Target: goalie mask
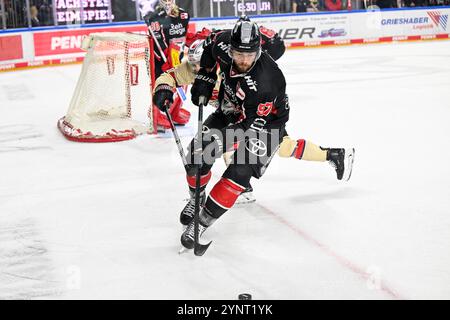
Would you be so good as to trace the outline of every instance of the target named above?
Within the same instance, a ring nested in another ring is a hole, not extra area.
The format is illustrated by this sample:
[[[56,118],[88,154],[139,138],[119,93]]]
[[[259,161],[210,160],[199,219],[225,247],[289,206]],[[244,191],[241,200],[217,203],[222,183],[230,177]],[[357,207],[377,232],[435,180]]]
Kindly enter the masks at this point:
[[[172,11],[175,6],[175,0],[159,0],[159,3],[160,5],[166,12],[168,14]]]
[[[194,71],[198,72],[199,67],[201,58],[204,50],[204,40],[195,40],[189,48],[188,53],[188,61],[191,66],[194,70]]]

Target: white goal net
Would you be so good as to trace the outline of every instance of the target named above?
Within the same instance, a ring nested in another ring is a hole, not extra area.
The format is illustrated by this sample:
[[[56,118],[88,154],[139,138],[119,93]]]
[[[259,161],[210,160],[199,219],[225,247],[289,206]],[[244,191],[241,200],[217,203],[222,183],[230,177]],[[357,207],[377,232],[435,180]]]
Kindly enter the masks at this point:
[[[128,140],[144,133],[155,133],[155,128],[151,95],[151,70],[152,52],[148,36],[139,34],[106,32],[92,34],[84,39],[82,47],[87,52],[79,79],[66,116],[58,121],[58,126],[64,136],[70,140],[84,142],[110,142]]]

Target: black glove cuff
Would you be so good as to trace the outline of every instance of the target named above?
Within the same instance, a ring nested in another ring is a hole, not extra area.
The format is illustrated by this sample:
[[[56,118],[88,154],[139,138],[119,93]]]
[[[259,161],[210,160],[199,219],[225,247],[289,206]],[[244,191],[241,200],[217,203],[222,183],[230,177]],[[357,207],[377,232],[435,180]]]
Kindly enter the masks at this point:
[[[217,79],[217,74],[215,71],[215,69],[213,72],[209,72],[204,69],[200,69],[200,70],[196,76],[194,77],[197,79],[202,80],[211,84],[215,84],[215,83]]]

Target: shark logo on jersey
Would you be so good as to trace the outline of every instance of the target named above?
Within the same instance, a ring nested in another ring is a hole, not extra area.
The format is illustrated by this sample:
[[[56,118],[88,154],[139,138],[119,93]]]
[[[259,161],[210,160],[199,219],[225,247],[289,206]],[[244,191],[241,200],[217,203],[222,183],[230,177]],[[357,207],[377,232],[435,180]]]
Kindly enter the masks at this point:
[[[257,82],[252,79],[250,75],[249,77],[248,75],[244,77],[249,88],[250,89],[255,91],[256,93],[257,91]]]

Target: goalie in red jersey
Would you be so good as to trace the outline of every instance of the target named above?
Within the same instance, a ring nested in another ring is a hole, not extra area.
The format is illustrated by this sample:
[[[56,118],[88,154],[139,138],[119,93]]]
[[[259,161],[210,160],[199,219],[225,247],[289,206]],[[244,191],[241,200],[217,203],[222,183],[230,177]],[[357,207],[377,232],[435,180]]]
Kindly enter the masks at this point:
[[[182,58],[190,16],[185,10],[177,6],[174,0],[160,0],[154,12],[147,14],[144,18],[156,42],[154,51],[155,57],[155,78],[157,78],[163,73],[179,65]],[[170,113],[175,124],[182,125],[186,124],[190,118],[190,112],[182,107],[182,101],[180,97],[177,97],[171,107]],[[156,116],[159,129],[165,129],[170,128],[170,124],[166,116],[158,111]]]

